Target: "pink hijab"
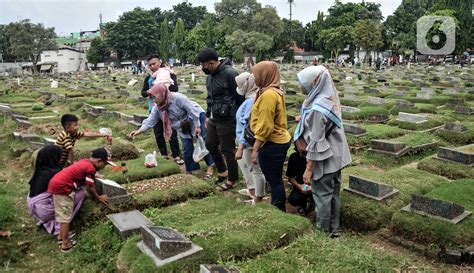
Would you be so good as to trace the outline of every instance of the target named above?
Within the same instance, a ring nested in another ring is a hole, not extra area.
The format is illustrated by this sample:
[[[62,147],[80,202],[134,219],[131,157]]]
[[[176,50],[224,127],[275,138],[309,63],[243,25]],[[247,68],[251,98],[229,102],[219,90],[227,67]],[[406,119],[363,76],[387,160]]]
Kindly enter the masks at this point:
[[[163,120],[164,136],[166,140],[170,139],[172,134],[172,130],[171,123],[169,117],[168,110],[169,104],[170,106],[171,93],[165,84],[161,83],[155,83],[152,88],[147,91],[147,94],[154,97],[154,100],[157,105],[155,106],[162,112],[163,116],[162,115]]]

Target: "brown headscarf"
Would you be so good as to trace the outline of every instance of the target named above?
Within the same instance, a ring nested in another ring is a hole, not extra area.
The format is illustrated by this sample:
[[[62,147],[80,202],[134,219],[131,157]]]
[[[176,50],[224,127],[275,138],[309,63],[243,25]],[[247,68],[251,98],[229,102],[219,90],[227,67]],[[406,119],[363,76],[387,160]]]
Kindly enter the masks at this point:
[[[254,66],[252,70],[252,74],[254,75],[255,79],[255,83],[260,89],[257,95],[257,97],[270,88],[271,88],[281,95],[285,94],[284,93],[280,85],[280,75],[279,71],[278,64],[272,61],[261,61]]]

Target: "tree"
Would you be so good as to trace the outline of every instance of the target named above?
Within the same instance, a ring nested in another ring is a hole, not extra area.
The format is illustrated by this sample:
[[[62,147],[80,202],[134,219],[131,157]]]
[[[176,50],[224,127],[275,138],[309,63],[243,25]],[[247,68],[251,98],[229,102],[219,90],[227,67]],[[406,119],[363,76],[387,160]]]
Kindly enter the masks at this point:
[[[98,63],[102,61],[107,57],[111,54],[110,53],[104,41],[100,38],[96,38],[91,41],[91,46],[89,49],[86,54],[88,62],[94,65],[94,68],[96,68]]]
[[[176,58],[180,59],[181,61],[182,57],[183,49],[183,44],[186,37],[186,34],[183,21],[180,17],[176,23],[173,33],[173,42],[176,48],[176,55],[175,53]]]
[[[185,30],[189,31],[190,30],[202,21],[207,14],[207,10],[205,6],[197,6],[193,7],[191,3],[183,2],[176,5],[173,5],[173,9],[164,15],[169,19],[171,25],[175,25],[180,18],[184,22],[184,26]]]
[[[159,38],[159,25],[155,20],[156,14],[150,11],[146,11],[141,8],[135,8],[134,10],[123,13],[116,22],[106,23],[105,28],[106,33],[105,40],[106,44],[117,53],[118,59],[129,58],[136,59],[145,56],[151,52],[156,52]]]
[[[349,26],[340,26],[340,27],[328,29],[321,31],[321,40],[325,49],[330,51],[332,56],[333,53],[335,59],[337,59],[340,51],[344,49],[348,44],[352,43],[353,39],[352,34],[353,36],[354,30],[353,32],[353,27]]]
[[[187,33],[186,37],[183,43],[182,61],[183,63],[190,62],[195,63],[197,54],[199,51],[206,47],[205,35],[205,31],[202,26],[198,25]]]
[[[363,48],[365,50],[369,53],[379,48],[384,44],[382,42],[381,25],[369,19],[364,20],[358,20],[355,24],[353,31],[353,35],[352,35],[354,42],[359,48]],[[365,63],[365,58],[368,58],[366,53],[364,60]]]
[[[277,37],[275,41],[275,45],[277,50],[287,50],[295,41],[297,46],[302,47],[304,43],[305,39],[305,30],[300,21],[294,20],[289,20],[283,17],[282,22],[283,26],[283,30],[281,34]]]
[[[322,11],[318,11],[317,18],[317,19],[309,23],[305,26],[305,41],[306,45],[305,49],[310,50],[321,50],[322,46],[320,43],[317,43],[319,34],[323,30],[324,24],[324,14]]]
[[[34,71],[36,72],[36,65],[40,59],[40,55],[42,51],[56,49],[57,47],[55,40],[56,36],[53,28],[45,28],[42,23],[35,24],[31,23],[30,19],[8,24],[10,38],[9,41],[10,46],[8,51],[18,59],[28,60],[32,62]]]
[[[237,56],[243,56],[244,52],[249,52],[249,59],[250,57],[253,63],[253,54],[257,51],[265,51],[271,48],[273,44],[273,40],[271,36],[256,31],[246,32],[239,29],[235,31],[230,35],[227,35],[225,39],[226,43],[230,48],[234,48]]]
[[[234,30],[239,29],[245,30],[256,26],[251,23],[253,19],[254,15],[261,11],[261,5],[255,0],[223,0],[215,4],[215,8],[216,14],[218,18],[221,22],[220,27],[222,28],[222,32],[228,34],[232,33]]]
[[[170,37],[169,33],[168,28],[169,27],[167,18],[164,19],[160,26],[160,35],[159,48],[160,56],[163,61],[167,62],[169,57],[170,41]]]

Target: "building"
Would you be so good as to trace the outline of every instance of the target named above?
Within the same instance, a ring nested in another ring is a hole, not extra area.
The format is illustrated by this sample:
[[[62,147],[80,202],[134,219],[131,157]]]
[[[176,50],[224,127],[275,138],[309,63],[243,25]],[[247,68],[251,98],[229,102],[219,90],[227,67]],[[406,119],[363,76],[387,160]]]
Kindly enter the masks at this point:
[[[59,73],[65,73],[79,71],[84,71],[86,68],[86,54],[79,50],[73,48],[67,47],[62,47],[57,50],[53,50],[43,51],[40,56],[41,62],[37,64],[41,66],[40,71],[43,70],[43,65],[48,65],[55,64],[55,69],[52,71]]]
[[[74,32],[68,37],[57,37],[56,41],[60,47],[64,47],[65,46],[73,48],[77,50],[85,52],[89,49],[91,45],[91,41],[96,38],[101,37],[101,31],[99,30],[93,30],[91,31],[86,31]]]

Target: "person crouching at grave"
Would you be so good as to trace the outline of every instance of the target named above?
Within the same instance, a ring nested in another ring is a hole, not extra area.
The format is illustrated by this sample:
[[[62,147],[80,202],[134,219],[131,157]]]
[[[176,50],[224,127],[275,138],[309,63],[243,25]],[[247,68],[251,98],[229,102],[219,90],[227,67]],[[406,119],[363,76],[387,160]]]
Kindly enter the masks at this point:
[[[324,66],[312,66],[302,70],[297,75],[303,93],[307,95],[301,111],[301,119],[296,128],[294,136],[299,152],[306,153],[307,166],[303,176],[304,183],[311,186],[317,214],[316,223],[318,228],[328,233],[333,237],[339,237],[340,201],[339,197],[341,178],[341,169],[351,163],[351,157],[343,127],[341,115],[341,107],[339,97],[330,73]],[[297,143],[305,143],[300,145]]]
[[[247,189],[242,189],[239,193],[246,191],[252,197],[251,204],[255,204],[257,202],[261,202],[265,194],[265,178],[260,167],[259,163],[255,164],[252,163],[251,158],[253,147],[246,141],[244,136],[245,132],[245,128],[249,126],[249,120],[252,107],[254,103],[258,88],[255,84],[255,80],[253,75],[247,72],[244,72],[235,78],[237,85],[237,93],[242,96],[245,96],[245,100],[238,109],[236,115],[236,134],[239,145],[235,155],[235,157],[246,181]]]
[[[288,202],[297,209],[297,211],[302,217],[308,214],[310,210],[314,209],[314,202],[313,198],[311,194],[311,186],[305,185],[303,179],[303,175],[306,169],[307,162],[305,156],[297,151],[295,146],[295,152],[290,155],[286,174],[290,183],[292,184],[292,189],[288,198]]]
[[[75,160],[74,151],[74,146],[76,141],[83,137],[90,137],[94,138],[103,137],[111,138],[111,135],[104,135],[99,133],[89,132],[79,132],[79,120],[77,116],[70,114],[66,114],[61,117],[61,124],[65,130],[60,133],[56,142],[56,145],[62,146],[63,150],[61,158],[60,163],[61,168],[71,165]]]
[[[255,140],[251,156],[251,160],[255,164],[258,162],[266,179],[269,183],[271,187],[271,203],[282,211],[286,211],[286,194],[282,178],[283,172],[283,167],[290,144],[291,137],[287,129],[287,118],[285,104],[285,97],[280,85],[280,74],[278,66],[275,62],[269,61],[262,61],[255,65],[252,72],[255,78],[255,84],[260,88],[252,108],[250,122],[250,128],[254,135]]]
[[[53,200],[52,194],[47,191],[51,178],[61,170],[60,163],[60,159],[63,151],[62,147],[55,145],[48,145],[40,149],[36,158],[34,172],[29,182],[30,188],[27,199],[27,203],[30,214],[38,219],[37,226],[41,225],[45,228],[47,232],[53,235],[59,235],[60,225],[55,219]],[[72,218],[76,215],[83,202],[86,194],[82,188],[76,191],[74,203],[73,205]]]
[[[200,169],[199,164],[193,160],[194,147],[193,142],[199,136],[205,140],[207,132],[205,125],[206,116],[203,108],[181,93],[173,93],[163,84],[157,83],[148,91],[148,95],[152,98],[155,104],[148,118],[142,121],[142,125],[139,129],[129,133],[129,137],[133,139],[136,136],[145,132],[150,128],[154,128],[159,121],[161,121],[165,138],[170,139],[173,129],[178,131],[183,147],[183,156],[187,173],[197,173]],[[204,159],[208,167],[204,179],[207,180],[212,177],[214,169],[214,162],[210,154],[207,154]]]
[[[154,105],[152,97],[151,99],[147,92],[156,83],[161,83],[166,85],[171,92],[178,92],[178,86],[176,74],[170,69],[165,66],[159,56],[155,54],[152,54],[147,57],[148,66],[152,73],[145,78],[141,94],[144,97],[148,97],[148,109],[150,114]],[[163,125],[160,119],[154,128],[155,139],[161,155],[165,159],[169,159],[167,147],[163,132]],[[180,151],[178,138],[176,130],[173,130],[169,142],[173,158],[176,163],[180,165],[184,164],[184,162],[180,157]]]
[[[98,195],[95,186],[95,180],[96,172],[102,169],[108,164],[115,166],[109,159],[108,151],[104,148],[99,148],[92,151],[91,157],[87,159],[81,159],[70,166],[57,173],[51,180],[48,186],[48,192],[52,194],[55,214],[55,219],[60,225],[59,240],[61,252],[68,253],[76,245],[76,241],[69,238],[69,227],[74,215],[74,206],[78,193],[83,186],[86,186],[87,191],[98,201],[106,204],[109,199],[107,195]]]

